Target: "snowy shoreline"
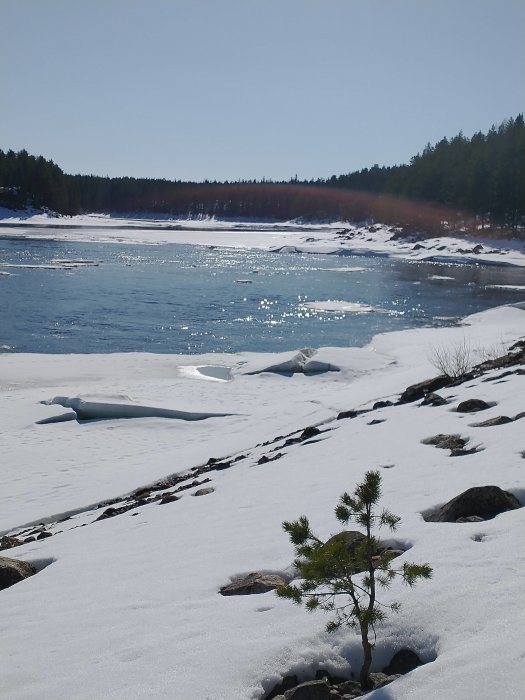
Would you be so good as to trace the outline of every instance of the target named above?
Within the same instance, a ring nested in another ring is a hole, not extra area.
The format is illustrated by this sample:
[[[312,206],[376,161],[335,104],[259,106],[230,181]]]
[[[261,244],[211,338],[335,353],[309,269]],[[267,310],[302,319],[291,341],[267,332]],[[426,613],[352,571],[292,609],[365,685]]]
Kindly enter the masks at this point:
[[[379,255],[421,262],[444,262],[448,263],[525,266],[525,242],[518,240],[472,239],[465,237],[443,237],[420,240],[394,237],[395,228],[381,225],[352,225],[345,222],[335,222],[327,224],[304,224],[293,221],[278,223],[256,222],[233,222],[210,219],[198,220],[159,218],[129,218],[95,214],[66,217],[56,217],[39,213],[25,216],[21,213],[2,210],[0,214],[0,237],[37,239],[41,238],[85,242],[156,244],[185,244],[287,252],[368,256]]]
[[[483,376],[439,392],[448,403],[440,406],[420,406],[420,401],[381,407],[347,420],[336,420],[339,412],[372,407],[378,401],[396,400],[406,387],[437,374],[429,359],[433,347],[452,348],[465,341],[476,357],[495,353],[525,336],[525,310],[519,305],[501,307],[468,317],[460,327],[414,329],[378,335],[365,348],[324,348],[298,353],[184,356],[131,353],[110,355],[40,355],[8,354],[0,356],[0,446],[4,464],[0,480],[0,531],[16,534],[27,523],[44,523],[51,536],[3,551],[1,555],[34,562],[39,573],[0,593],[2,624],[0,684],[11,700],[39,700],[43,697],[120,700],[184,697],[190,700],[258,700],[289,672],[308,679],[319,666],[344,676],[359,665],[360,643],[352,631],[326,635],[322,613],[311,615],[270,593],[225,597],[217,592],[236,575],[251,571],[288,572],[293,554],[280,522],[306,513],[322,537],[338,530],[332,511],[342,490],[351,490],[369,468],[382,470],[385,505],[403,518],[395,541],[410,549],[406,560],[431,563],[435,576],[412,591],[396,586],[382,600],[401,600],[403,609],[379,630],[374,668],[382,668],[395,650],[409,645],[428,663],[368,697],[393,700],[499,698],[503,682],[507,697],[521,697],[525,592],[525,508],[503,513],[489,521],[470,523],[429,523],[421,515],[473,486],[496,484],[525,502],[523,419],[524,371],[489,371]],[[208,464],[211,457],[231,467],[209,472],[171,501],[140,501],[136,508],[100,521],[91,504],[107,504],[154,481]],[[456,456],[420,441],[440,433],[461,435],[475,451]],[[102,420],[49,422],[65,408],[112,406]],[[479,415],[457,413],[456,406],[467,398],[483,399],[491,406]],[[191,422],[178,420],[174,411],[229,414]],[[324,431],[313,441],[285,443],[310,425]],[[126,406],[155,408],[150,416],[125,419]],[[476,428],[476,422],[510,415],[511,422]],[[203,485],[215,490],[193,497]]]

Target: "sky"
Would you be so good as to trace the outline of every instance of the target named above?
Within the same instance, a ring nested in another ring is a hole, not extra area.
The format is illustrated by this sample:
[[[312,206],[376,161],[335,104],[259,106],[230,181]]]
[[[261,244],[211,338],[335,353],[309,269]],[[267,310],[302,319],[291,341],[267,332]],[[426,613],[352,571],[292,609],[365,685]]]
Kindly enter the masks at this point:
[[[525,111],[525,0],[88,0],[0,0],[0,150],[22,150],[54,160],[67,173],[201,180],[319,178],[372,166],[405,163],[428,144],[463,131],[466,137]]]

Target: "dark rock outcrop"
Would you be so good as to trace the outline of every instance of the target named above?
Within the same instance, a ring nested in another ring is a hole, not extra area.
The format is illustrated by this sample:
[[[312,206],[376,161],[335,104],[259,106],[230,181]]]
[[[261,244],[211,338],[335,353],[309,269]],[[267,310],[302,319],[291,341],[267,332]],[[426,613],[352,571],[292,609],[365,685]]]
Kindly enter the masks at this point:
[[[471,516],[477,516],[485,520],[492,518],[505,511],[521,508],[521,504],[513,494],[503,490],[497,486],[490,485],[488,486],[474,487],[467,490],[446,503],[436,512],[424,518],[429,522],[464,522]]]
[[[387,666],[383,668],[383,671],[386,675],[405,674],[413,670],[423,664],[417,653],[410,649],[402,649],[395,653],[390,662]]]
[[[436,393],[431,392],[426,394],[421,404],[423,406],[438,406],[445,405],[448,401]]]
[[[453,383],[453,379],[445,375],[442,375],[407,387],[401,395],[399,399],[399,403],[407,403],[424,398],[426,394],[432,393]]]
[[[0,556],[0,590],[7,588],[35,574],[36,570],[33,565],[23,561]]]
[[[0,550],[4,550],[19,546],[24,542],[17,537],[11,536],[2,536],[0,539]]]
[[[482,400],[478,399],[469,399],[462,402],[457,406],[456,411],[462,413],[469,413],[481,411],[485,410],[490,408],[489,404]]]
[[[312,680],[301,684],[285,692],[284,696],[285,700],[331,700],[330,686],[326,680]]]
[[[295,687],[299,684],[298,679],[296,675],[291,675],[283,678],[281,682],[277,683],[269,694],[265,696],[265,700],[272,700],[278,697],[284,697],[284,692]]]

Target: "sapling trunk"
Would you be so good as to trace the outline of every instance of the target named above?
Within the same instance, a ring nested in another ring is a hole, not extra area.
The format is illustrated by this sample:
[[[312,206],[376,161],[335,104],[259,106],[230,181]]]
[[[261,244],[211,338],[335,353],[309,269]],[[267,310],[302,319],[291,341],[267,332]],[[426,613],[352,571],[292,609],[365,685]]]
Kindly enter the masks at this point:
[[[360,684],[363,691],[371,690],[373,686],[370,676],[370,669],[372,661],[372,646],[368,638],[368,629],[361,628],[363,655],[363,662],[360,673]]]

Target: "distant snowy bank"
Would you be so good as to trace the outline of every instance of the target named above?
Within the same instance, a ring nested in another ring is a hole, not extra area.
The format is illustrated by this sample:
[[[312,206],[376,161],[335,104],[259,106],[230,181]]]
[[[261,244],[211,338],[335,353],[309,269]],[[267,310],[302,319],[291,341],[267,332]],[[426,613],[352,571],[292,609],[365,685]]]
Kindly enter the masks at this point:
[[[28,212],[12,212],[0,209],[0,236],[11,236],[31,238],[51,238],[63,240],[153,244],[172,243],[254,249],[291,253],[314,253],[369,256],[376,255],[395,257],[414,261],[525,266],[525,242],[521,240],[498,240],[481,238],[443,237],[419,240],[396,236],[396,228],[380,225],[351,225],[346,222],[319,223],[289,222],[238,222],[210,219],[172,219],[160,216],[120,217],[101,214],[80,215],[71,217],[58,217],[48,213]]]
[[[425,664],[366,697],[372,700],[491,700],[522,697],[525,612],[525,505],[525,364],[523,359],[490,365],[463,383],[419,387],[399,402],[405,388],[436,376],[431,357],[436,348],[466,348],[476,362],[499,355],[525,336],[524,303],[472,315],[458,327],[417,329],[379,335],[365,348],[307,348],[288,353],[185,356],[130,353],[114,355],[0,355],[0,446],[2,453],[0,507],[1,555],[29,562],[37,573],[1,591],[0,686],[8,699],[140,700],[144,698],[202,700],[260,700],[286,675],[309,680],[320,667],[345,679],[360,668],[361,650],[358,636],[349,629],[327,635],[323,613],[308,614],[269,590],[253,595],[220,595],[231,583],[252,572],[289,581],[294,576],[291,546],[280,523],[305,514],[323,539],[339,530],[332,511],[342,491],[351,491],[369,469],[379,469],[383,479],[383,505],[403,518],[389,545],[401,551],[396,561],[430,562],[435,575],[411,591],[396,583],[380,597],[385,604],[399,599],[403,608],[379,628],[373,670],[381,670],[397,650],[411,648]],[[471,488],[493,486],[505,491],[512,508],[487,519],[456,508],[453,522],[438,521],[450,501]],[[68,419],[55,420],[65,407]]]

